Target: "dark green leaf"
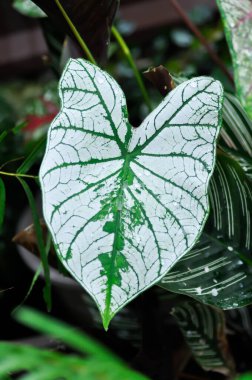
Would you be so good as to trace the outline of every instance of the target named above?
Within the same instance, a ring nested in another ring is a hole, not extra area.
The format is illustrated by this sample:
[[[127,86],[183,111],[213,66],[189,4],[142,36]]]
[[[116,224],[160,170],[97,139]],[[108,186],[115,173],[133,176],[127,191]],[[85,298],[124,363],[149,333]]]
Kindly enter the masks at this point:
[[[217,165],[210,184],[210,200],[211,210],[209,218],[198,244],[183,258],[177,264],[161,281],[161,286],[171,291],[191,296],[202,302],[214,305],[226,309],[244,306],[252,303],[252,261],[251,257],[252,243],[251,225],[252,217],[252,187],[251,182],[237,162],[233,159],[220,153],[217,161]]]
[[[119,4],[119,0],[61,0],[60,2],[71,21],[92,53],[98,61],[103,61],[106,56],[107,49],[110,37],[110,28],[112,24]],[[55,1],[51,0],[34,0],[35,3],[40,6],[51,19],[59,29],[63,30],[67,34],[73,36],[68,24],[66,22]]]
[[[229,376],[234,374],[234,365],[233,360],[228,348],[228,344],[225,333],[225,321],[223,312],[212,307],[204,305],[194,301],[189,301],[181,304],[173,309],[172,314],[176,319],[191,350],[195,359],[202,368],[207,371],[215,371]]]

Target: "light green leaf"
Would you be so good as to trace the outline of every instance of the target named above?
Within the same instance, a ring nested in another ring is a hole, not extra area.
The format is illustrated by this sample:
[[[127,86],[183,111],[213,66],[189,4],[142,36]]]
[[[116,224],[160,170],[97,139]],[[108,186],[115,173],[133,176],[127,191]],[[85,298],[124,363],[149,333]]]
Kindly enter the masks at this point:
[[[228,348],[228,344],[225,333],[225,320],[223,312],[210,306],[203,305],[194,301],[189,302],[186,302],[174,308],[172,312],[178,323],[191,350],[195,359],[202,368],[207,371],[213,371],[221,373],[225,375],[234,375],[234,363]]]
[[[232,58],[234,70],[236,87],[238,96],[242,104],[251,118],[252,116],[252,94],[251,96],[252,84],[251,76],[252,68],[252,56],[251,52],[252,46],[252,36],[251,32],[252,26],[252,4],[250,0],[216,0],[222,16],[227,40]]]
[[[125,97],[117,83],[107,74],[97,67],[83,60],[70,60],[60,82],[61,111],[52,124],[49,132],[47,148],[40,172],[40,179],[42,188],[44,216],[52,234],[57,250],[65,266],[95,300],[101,312],[105,328],[115,313],[140,293],[157,282],[194,244],[201,232],[208,214],[207,188],[215,160],[215,142],[220,128],[223,91],[219,82],[207,77],[199,77],[183,83],[170,93],[158,107],[146,119],[139,128],[133,130],[128,121]]]
[[[115,355],[106,348],[86,335],[82,332],[76,331],[71,327],[49,317],[28,309],[23,309],[17,313],[18,320],[24,324],[39,331],[58,339],[81,354],[64,354],[56,352],[52,350],[39,349],[34,347],[15,343],[3,342],[0,343],[0,378],[4,380],[9,373],[15,373],[15,378],[26,380],[56,380],[60,379],[69,380],[81,380],[85,379],[92,380],[117,380],[120,378],[124,380],[148,380],[145,376],[130,369]]]
[[[14,0],[13,5],[13,7],[23,15],[35,18],[39,18],[46,17],[46,14],[35,4],[30,0]]]
[[[220,154],[218,158],[216,168],[210,184],[210,200],[211,210],[210,215],[199,242],[191,252],[187,253],[161,281],[160,285],[173,292],[185,294],[205,303],[214,305],[224,309],[230,309],[247,305],[252,302],[252,260],[251,256],[252,244],[251,224],[252,218],[252,184],[237,162],[230,157]]]

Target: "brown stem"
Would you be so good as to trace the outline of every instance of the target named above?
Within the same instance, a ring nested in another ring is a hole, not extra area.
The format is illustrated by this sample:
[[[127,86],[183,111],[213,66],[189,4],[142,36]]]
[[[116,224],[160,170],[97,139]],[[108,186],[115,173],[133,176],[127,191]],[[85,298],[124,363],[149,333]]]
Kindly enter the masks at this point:
[[[202,34],[198,27],[192,22],[183,9],[177,0],[171,0],[172,5],[181,17],[187,26],[198,39],[205,48],[214,62],[216,63],[227,77],[232,84],[233,85],[234,85],[234,81],[232,76],[221,59],[220,59],[212,48],[209,44],[207,40]]]

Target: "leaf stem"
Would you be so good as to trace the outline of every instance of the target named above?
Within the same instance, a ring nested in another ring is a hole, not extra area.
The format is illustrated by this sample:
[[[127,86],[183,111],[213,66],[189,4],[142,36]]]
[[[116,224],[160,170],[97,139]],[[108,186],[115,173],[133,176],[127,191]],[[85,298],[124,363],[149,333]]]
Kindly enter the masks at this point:
[[[115,26],[112,26],[112,30],[111,28],[112,33],[120,46],[122,50],[132,69],[141,91],[146,104],[148,107],[149,111],[152,111],[152,105],[147,91],[143,81],[132,56],[131,52],[122,36],[119,32]]]
[[[221,59],[219,58],[213,49],[209,44],[207,40],[202,34],[198,27],[194,24],[185,12],[182,7],[178,2],[177,0],[171,0],[171,3],[174,8],[183,20],[184,22],[191,31],[201,43],[205,48],[212,59],[220,68],[222,71],[226,76],[231,83],[233,85],[234,85],[234,81],[232,76]]]
[[[90,62],[96,65],[97,64],[95,59],[91,52],[86,44],[78,31],[75,26],[72,22],[64,8],[59,0],[55,0],[55,2],[61,13],[65,19],[70,28],[79,44],[83,50]]]
[[[0,170],[0,175],[10,176],[18,178],[27,178],[36,179],[34,180],[38,179],[38,176],[28,175],[26,174],[12,173],[1,171]]]

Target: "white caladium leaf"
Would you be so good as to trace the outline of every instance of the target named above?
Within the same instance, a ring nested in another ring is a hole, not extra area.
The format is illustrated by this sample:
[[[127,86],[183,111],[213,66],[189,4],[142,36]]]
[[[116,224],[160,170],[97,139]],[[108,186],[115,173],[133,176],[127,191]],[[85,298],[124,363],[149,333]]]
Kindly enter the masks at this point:
[[[46,152],[40,171],[40,179],[42,188],[44,216],[52,234],[58,252],[65,266],[95,300],[101,312],[105,329],[116,312],[137,295],[161,279],[180,257],[191,249],[202,230],[208,214],[208,200],[207,193],[208,183],[215,163],[215,144],[220,128],[223,91],[219,82],[207,77],[200,77],[185,82],[172,91],[146,119],[139,128],[133,129],[128,121],[125,97],[117,83],[106,73],[97,67],[83,60],[69,60],[60,82],[61,111],[50,127]]]
[[[251,0],[216,0],[221,13],[225,29],[226,36],[233,62],[235,81],[237,93],[243,106],[246,110],[252,119],[252,82],[251,78],[252,64],[252,57],[251,53],[252,45],[252,36],[251,32],[252,24],[252,4]]]

